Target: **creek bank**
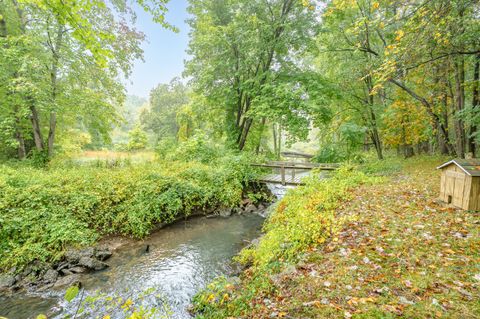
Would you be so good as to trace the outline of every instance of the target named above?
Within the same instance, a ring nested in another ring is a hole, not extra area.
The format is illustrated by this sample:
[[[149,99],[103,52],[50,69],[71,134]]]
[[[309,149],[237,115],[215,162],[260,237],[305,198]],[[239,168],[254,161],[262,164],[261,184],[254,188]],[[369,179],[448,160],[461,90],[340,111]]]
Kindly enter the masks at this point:
[[[0,275],[0,294],[9,295],[24,291],[31,293],[36,292],[42,292],[50,290],[61,290],[73,285],[81,285],[81,281],[82,275],[104,270],[109,267],[108,260],[117,249],[132,241],[124,236],[108,236],[99,240],[97,246],[78,249],[68,249],[63,256],[61,260],[52,264],[36,261],[30,264],[21,271],[13,268],[6,273]],[[204,216],[207,218],[213,218],[220,217],[227,218],[235,214],[241,215],[248,214],[256,214],[265,218],[265,213],[269,206],[269,202],[263,202],[255,203],[249,199],[243,199],[239,206],[232,208],[223,207],[214,209],[204,210],[197,210],[188,215],[182,214],[169,223],[163,223],[156,225],[152,231],[152,234],[167,226],[172,225],[180,221],[196,217]],[[145,244],[145,250],[148,251],[149,244]]]
[[[36,291],[44,291],[51,288],[56,289],[62,289],[71,285],[80,284],[80,274],[102,270],[109,266],[105,261],[111,257],[113,253],[111,249],[104,245],[100,245],[81,249],[68,249],[60,261],[52,264],[44,263],[37,261],[27,266],[19,273],[15,267],[7,273],[0,275],[0,292],[7,293],[12,293],[24,290],[31,292]]]
[[[130,298],[147,309],[157,308],[163,310],[165,305],[172,311],[171,319],[191,319],[186,310],[194,295],[209,284],[214,278],[221,276],[233,276],[232,259],[241,249],[260,235],[264,219],[257,214],[234,214],[228,218],[219,217],[207,219],[206,216],[191,218],[171,225],[150,235],[143,240],[136,240],[132,238],[112,236],[100,243],[116,247],[112,256],[106,262],[111,266],[102,271],[94,271],[87,274],[79,274],[82,285],[82,296],[98,296],[98,293],[118,298]],[[64,300],[64,291],[51,289],[43,292],[17,293],[11,296],[0,296],[0,315],[9,318],[26,318],[42,313],[51,318],[62,318],[68,315],[73,316],[78,305],[78,300],[69,303]],[[104,315],[100,306],[87,313],[84,317],[91,318]],[[123,310],[119,309],[118,313],[110,313],[111,318],[123,318]],[[155,294],[150,297],[143,299],[145,292],[155,290]],[[145,253],[146,245],[150,246],[149,252]]]

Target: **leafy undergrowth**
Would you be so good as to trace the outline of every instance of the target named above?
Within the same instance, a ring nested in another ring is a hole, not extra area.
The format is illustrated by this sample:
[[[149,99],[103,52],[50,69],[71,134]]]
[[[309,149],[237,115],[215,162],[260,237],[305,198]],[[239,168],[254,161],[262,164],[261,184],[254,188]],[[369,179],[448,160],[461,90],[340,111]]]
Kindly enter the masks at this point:
[[[281,259],[261,267],[253,265],[243,273],[241,285],[234,285],[222,280],[212,284],[206,292],[196,298],[197,310],[202,311],[200,318],[416,318],[480,318],[480,220],[478,212],[467,212],[447,207],[436,201],[440,174],[433,169],[439,160],[431,159],[413,159],[403,163],[403,169],[380,182],[351,189],[348,198],[336,209],[335,217],[344,221],[340,230],[331,236],[323,243],[297,252],[297,261],[293,263]]]
[[[0,166],[0,270],[7,270],[15,265],[21,267],[33,261],[50,262],[60,258],[65,248],[70,245],[89,245],[101,236],[107,234],[119,234],[141,237],[145,236],[159,223],[169,223],[180,215],[188,215],[197,209],[210,208],[221,206],[234,207],[241,201],[244,185],[254,178],[256,173],[248,166],[248,159],[241,156],[230,156],[208,164],[196,162],[158,162],[110,168],[102,167],[82,167],[76,166],[39,169],[24,165],[8,166]]]

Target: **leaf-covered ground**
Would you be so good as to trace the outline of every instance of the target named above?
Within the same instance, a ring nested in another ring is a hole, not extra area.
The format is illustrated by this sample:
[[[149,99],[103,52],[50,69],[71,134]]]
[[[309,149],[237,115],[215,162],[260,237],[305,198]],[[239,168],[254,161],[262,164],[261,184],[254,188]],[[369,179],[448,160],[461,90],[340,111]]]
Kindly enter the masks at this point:
[[[434,169],[437,162],[430,160],[421,162],[407,162],[401,171],[390,175],[381,182],[374,185],[365,185],[351,191],[353,195],[337,209],[338,216],[349,216],[348,221],[338,234],[325,243],[309,250],[297,265],[287,267],[279,274],[270,276],[273,287],[255,295],[244,318],[474,318],[480,318],[480,213],[468,212],[447,207],[437,201],[439,180],[439,173]],[[244,280],[254,275],[247,270]]]

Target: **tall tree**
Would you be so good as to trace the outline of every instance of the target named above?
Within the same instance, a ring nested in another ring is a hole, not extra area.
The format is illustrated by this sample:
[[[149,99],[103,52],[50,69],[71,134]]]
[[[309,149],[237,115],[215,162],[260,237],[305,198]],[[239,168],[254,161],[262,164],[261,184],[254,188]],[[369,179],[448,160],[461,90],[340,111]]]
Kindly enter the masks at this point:
[[[118,79],[130,74],[133,59],[142,57],[140,44],[145,36],[134,29],[135,16],[125,1],[115,1],[108,4],[103,1],[89,1],[57,2],[38,0],[1,0],[0,13],[0,62],[5,68],[1,75],[3,80],[0,86],[0,97],[3,102],[0,111],[0,122],[3,128],[13,131],[14,140],[6,134],[3,138],[10,145],[16,145],[19,159],[25,157],[31,147],[31,139],[36,150],[53,156],[57,130],[73,126],[106,134],[111,128],[111,122],[119,118],[115,105],[121,104],[124,96],[124,89]],[[167,0],[158,0],[147,4],[140,0],[139,5],[154,15],[154,19],[166,27],[173,28],[164,21],[163,15],[166,9]],[[28,129],[27,121],[31,123]]]
[[[295,76],[289,76],[302,71],[301,58],[312,43],[317,22],[313,8],[308,1],[284,0],[261,1],[233,0],[191,0],[189,10],[192,16],[189,22],[192,30],[189,52],[192,57],[187,63],[186,74],[192,77],[193,88],[197,93],[205,95],[207,107],[223,109],[223,130],[228,140],[242,150],[246,146],[252,131],[258,130],[256,141],[252,140],[252,147],[257,148],[259,138],[268,118],[264,107],[265,103],[273,103],[279,88],[284,89],[283,94],[290,95],[288,103],[284,103],[282,108],[288,116],[288,121],[282,125],[287,130],[306,118],[301,110],[304,104],[304,96],[297,94],[294,99],[292,93],[299,93],[302,89],[302,82]],[[269,104],[273,109],[277,106]]]

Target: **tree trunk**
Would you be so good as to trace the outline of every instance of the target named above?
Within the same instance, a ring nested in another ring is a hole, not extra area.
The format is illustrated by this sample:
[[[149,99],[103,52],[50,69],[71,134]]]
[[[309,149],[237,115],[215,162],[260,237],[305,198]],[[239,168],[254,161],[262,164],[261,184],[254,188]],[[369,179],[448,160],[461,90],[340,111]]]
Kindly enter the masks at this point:
[[[456,61],[455,66],[455,109],[457,117],[454,122],[455,124],[456,141],[457,155],[461,158],[465,158],[465,152],[466,154],[465,146],[466,142],[465,135],[465,126],[463,121],[458,115],[464,108],[465,100],[464,79],[465,81],[464,61],[463,57],[459,57],[460,61]]]
[[[368,110],[369,121],[368,121],[370,128],[370,134],[371,138],[376,150],[378,159],[383,160],[382,146],[378,130],[377,121],[374,109],[373,110],[374,104],[374,96],[372,95],[373,85],[372,80],[369,74],[365,79],[366,88],[367,90],[366,94],[366,98]]]
[[[17,140],[18,146],[17,151],[18,157],[21,161],[22,160],[26,158],[26,153],[25,140],[22,133],[19,128],[20,120],[21,119],[16,116],[15,119],[16,124],[15,133],[15,139]]]
[[[277,153],[277,141],[276,130],[276,126],[275,128],[276,124],[274,123],[273,122],[272,127],[273,138],[274,152],[275,156]]]
[[[245,146],[246,142],[253,120],[252,118],[248,118],[245,120],[245,124],[242,131],[241,132],[239,142],[239,150],[243,150]]]
[[[58,67],[60,58],[59,53],[60,47],[62,43],[64,30],[64,26],[60,24],[58,27],[56,36],[55,43],[51,45],[52,56],[51,73],[50,71],[51,83],[51,94],[52,110],[50,113],[49,127],[48,142],[48,156],[52,157],[54,153],[54,146],[56,126],[56,118],[55,107],[57,95],[58,86],[57,82],[58,78]]]
[[[256,154],[258,155],[260,151],[260,148],[263,134],[265,126],[266,120],[266,118],[264,117],[262,117],[260,129],[260,132],[258,142],[256,148]]]
[[[277,148],[278,146],[277,154],[277,158],[280,159],[282,147],[282,128],[281,124],[278,124],[277,141]]]
[[[477,54],[475,59],[473,80],[472,97],[472,114],[476,114],[480,108],[480,54]],[[475,158],[477,154],[477,144],[475,141],[475,136],[474,136],[477,132],[478,127],[477,127],[476,123],[472,123],[468,137],[468,150]]]
[[[6,22],[4,16],[5,13],[0,11],[0,37],[6,37],[7,35],[7,31]]]
[[[30,107],[31,113],[30,117],[32,125],[34,140],[37,151],[41,151],[40,152],[44,150],[44,146],[42,134],[39,121],[38,113],[35,106],[32,104]]]
[[[447,129],[448,130],[448,94],[445,90],[442,97],[443,105],[442,115],[443,119],[442,118],[443,123]],[[440,153],[443,155],[448,155],[449,151],[445,142],[445,141],[442,137],[440,132],[437,127],[435,130],[437,134],[437,140],[439,147]],[[447,132],[448,135],[448,131]]]
[[[382,145],[376,123],[376,118],[374,113],[372,109],[371,111],[372,125],[372,131],[371,133],[372,141],[374,144],[377,154],[378,159],[383,160],[384,158],[383,156]]]
[[[50,123],[48,139],[48,155],[49,157],[53,156],[54,147],[54,143],[56,126],[56,114],[55,112],[51,112],[50,115]]]

